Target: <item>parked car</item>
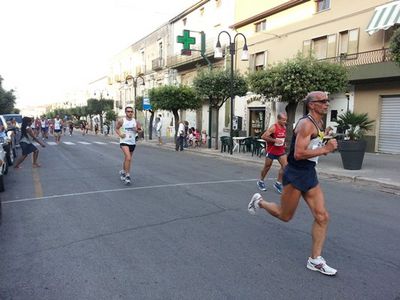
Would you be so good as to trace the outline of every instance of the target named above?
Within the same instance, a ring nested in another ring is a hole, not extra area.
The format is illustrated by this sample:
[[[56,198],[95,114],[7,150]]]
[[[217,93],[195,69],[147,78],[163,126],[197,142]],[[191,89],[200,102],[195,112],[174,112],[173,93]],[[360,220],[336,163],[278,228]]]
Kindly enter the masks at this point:
[[[22,115],[18,114],[4,114],[2,115],[5,120],[7,124],[9,124],[14,120],[16,121],[16,125],[15,127],[7,128],[7,130],[13,130],[14,134],[13,141],[12,141],[15,146],[19,146],[19,142],[21,135],[21,131],[20,131],[22,123]]]
[[[2,140],[2,147],[4,150],[6,154],[6,158],[8,166],[14,165],[13,164],[13,163],[17,155],[16,144],[16,129],[10,128],[9,127],[4,118],[3,115],[0,115],[0,138],[4,138]]]
[[[8,165],[7,161],[6,154],[5,150],[3,148],[4,138],[0,137],[0,192],[3,192],[4,190],[4,175],[6,175],[8,171]]]

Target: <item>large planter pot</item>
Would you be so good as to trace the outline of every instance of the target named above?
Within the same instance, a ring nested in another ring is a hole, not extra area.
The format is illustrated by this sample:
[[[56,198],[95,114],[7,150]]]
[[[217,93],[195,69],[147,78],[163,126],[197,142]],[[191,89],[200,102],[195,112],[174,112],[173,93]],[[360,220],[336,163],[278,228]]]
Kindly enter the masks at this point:
[[[364,156],[367,144],[365,140],[349,141],[351,140],[342,140],[338,142],[338,149],[341,155],[343,165],[344,169],[353,170],[360,170],[362,166]]]

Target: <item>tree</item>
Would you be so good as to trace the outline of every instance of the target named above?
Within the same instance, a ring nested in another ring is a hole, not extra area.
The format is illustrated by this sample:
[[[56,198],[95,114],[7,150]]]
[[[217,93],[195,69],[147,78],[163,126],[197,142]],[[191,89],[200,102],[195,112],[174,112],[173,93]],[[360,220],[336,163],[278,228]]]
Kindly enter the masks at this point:
[[[14,107],[16,98],[14,94],[14,90],[5,91],[2,85],[3,78],[0,75],[0,114],[15,113],[16,113],[16,111]]]
[[[216,131],[215,148],[218,149],[218,138],[219,110],[226,101],[230,99],[231,91],[230,87],[231,85],[231,76],[230,71],[226,71],[221,69],[214,69],[210,70],[200,71],[193,81],[193,86],[197,94],[203,98],[208,100],[210,108],[213,114],[215,111],[216,127]],[[233,94],[237,96],[242,96],[246,94],[248,90],[247,83],[243,76],[236,72],[233,77]]]
[[[201,103],[200,99],[196,95],[194,89],[188,86],[183,85],[179,86],[166,85],[154,88],[149,91],[149,97],[154,111],[158,109],[171,111],[173,113],[175,121],[175,138],[178,130],[179,120],[179,110],[192,110],[197,109],[201,107]]]
[[[91,98],[87,100],[87,109],[88,114],[92,117],[92,115],[99,115],[100,117],[100,128],[102,134],[103,132],[103,115],[105,111],[114,109],[113,108],[114,102],[113,100],[102,99],[98,100],[98,99]]]
[[[318,61],[314,58],[306,58],[298,54],[296,57],[277,64],[266,70],[257,71],[249,74],[248,79],[250,90],[256,93],[264,96],[271,101],[284,101],[288,103],[286,110],[288,118],[287,137],[287,141],[290,141],[293,134],[293,124],[295,120],[295,114],[298,103],[304,99],[308,92],[313,91],[325,91],[331,93],[344,92],[348,84],[347,70],[341,64],[335,64],[324,61]]]
[[[76,106],[78,107],[73,107],[69,109],[68,110],[68,115],[70,115],[74,117],[79,121],[82,116],[86,116],[87,114],[87,107],[85,106]]]
[[[393,60],[400,66],[400,28],[398,28],[393,34],[392,38],[390,40],[390,49]]]

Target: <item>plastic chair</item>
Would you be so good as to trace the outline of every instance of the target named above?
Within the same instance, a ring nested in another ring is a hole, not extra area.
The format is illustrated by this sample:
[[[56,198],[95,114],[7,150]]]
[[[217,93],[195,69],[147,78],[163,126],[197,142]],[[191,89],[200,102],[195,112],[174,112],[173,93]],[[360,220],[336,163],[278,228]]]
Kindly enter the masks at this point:
[[[231,137],[227,136],[222,136],[221,138],[220,136],[221,146],[221,153],[224,152],[228,151],[229,153],[233,147],[233,141]]]

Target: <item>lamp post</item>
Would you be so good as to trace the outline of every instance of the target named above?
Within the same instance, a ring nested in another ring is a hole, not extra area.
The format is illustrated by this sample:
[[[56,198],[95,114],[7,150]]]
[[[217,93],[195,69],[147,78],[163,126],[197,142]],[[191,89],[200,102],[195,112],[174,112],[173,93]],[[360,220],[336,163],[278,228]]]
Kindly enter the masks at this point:
[[[233,127],[234,105],[234,89],[233,84],[234,86],[234,58],[236,50],[235,51],[236,46],[235,42],[238,36],[242,36],[244,40],[244,47],[243,45],[241,60],[246,62],[248,59],[248,49],[246,37],[241,33],[236,33],[234,37],[232,38],[228,31],[222,31],[218,34],[217,43],[215,48],[214,57],[217,58],[222,58],[222,51],[220,41],[220,36],[223,32],[228,36],[229,40],[229,52],[231,57],[230,72],[231,70],[230,77],[230,96],[231,100],[230,123],[230,137],[233,138]],[[232,155],[232,146],[230,152]]]
[[[107,93],[106,96],[108,97],[109,96],[109,92],[106,90],[99,90],[100,92],[100,99],[99,100],[105,99],[103,97],[103,93],[106,92]],[[96,91],[94,91],[94,96],[96,96]]]
[[[141,75],[136,76],[138,77],[134,77],[131,75],[127,75],[125,79],[125,86],[128,86],[128,80],[132,80],[133,84],[134,92],[134,98],[133,100],[135,113],[135,117],[137,120],[137,115],[136,100],[137,88],[137,84],[139,77],[142,81],[142,85],[144,86],[145,84],[145,80],[143,76]]]

